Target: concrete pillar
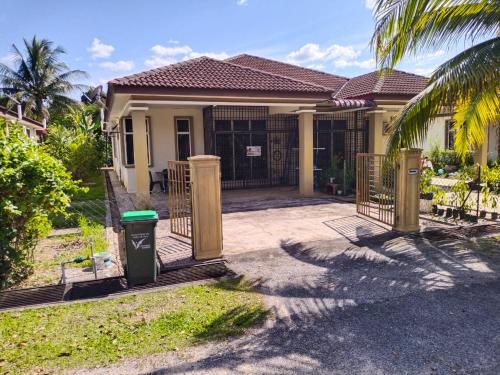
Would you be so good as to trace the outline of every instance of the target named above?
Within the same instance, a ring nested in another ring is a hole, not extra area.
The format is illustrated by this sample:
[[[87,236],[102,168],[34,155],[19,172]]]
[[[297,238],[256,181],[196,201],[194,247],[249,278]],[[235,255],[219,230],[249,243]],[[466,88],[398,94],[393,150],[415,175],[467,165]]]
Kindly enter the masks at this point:
[[[196,260],[204,260],[222,257],[223,241],[222,237],[221,192],[220,157],[208,155],[200,155],[188,158],[190,171],[192,203],[192,230],[193,252]]]
[[[150,208],[149,176],[149,174],[147,143],[146,118],[145,113],[145,109],[141,109],[137,110],[132,109],[130,113],[132,118],[133,128],[133,141],[134,161],[136,185],[136,201],[137,209],[145,209]]]
[[[383,137],[383,116],[385,111],[378,111],[376,110],[368,113],[369,127],[369,139],[368,152],[376,154],[385,154],[385,147]]]
[[[395,224],[393,229],[403,232],[419,231],[420,227],[419,223],[420,193],[419,189],[420,181],[420,164],[422,149],[401,149],[399,158],[396,164],[396,173],[395,196],[396,200],[395,209]]]
[[[301,196],[308,197],[312,196],[314,192],[314,164],[313,157],[314,153],[313,149],[314,145],[313,138],[313,113],[309,112],[299,113],[299,191]]]
[[[488,127],[486,127],[485,132],[485,136],[484,141],[480,147],[475,150],[474,157],[474,163],[481,165],[479,166],[483,166],[487,165],[488,157],[489,135]]]

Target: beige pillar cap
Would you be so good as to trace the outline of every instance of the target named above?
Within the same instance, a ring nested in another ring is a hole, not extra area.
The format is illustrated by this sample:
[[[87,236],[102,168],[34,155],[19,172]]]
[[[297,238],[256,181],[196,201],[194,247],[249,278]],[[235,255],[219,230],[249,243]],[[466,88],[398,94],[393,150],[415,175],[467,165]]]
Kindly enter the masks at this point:
[[[220,158],[219,156],[211,155],[198,155],[196,156],[188,157],[188,160],[191,161],[205,161],[203,160],[209,161],[220,160]]]

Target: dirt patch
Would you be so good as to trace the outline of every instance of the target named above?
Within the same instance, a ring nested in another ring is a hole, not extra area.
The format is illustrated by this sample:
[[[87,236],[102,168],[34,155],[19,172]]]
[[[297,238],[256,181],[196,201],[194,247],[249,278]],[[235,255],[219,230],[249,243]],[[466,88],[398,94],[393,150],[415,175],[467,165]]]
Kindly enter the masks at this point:
[[[12,289],[35,287],[59,283],[61,276],[61,262],[67,261],[73,259],[78,256],[83,256],[83,250],[85,245],[79,234],[66,234],[68,235],[53,236],[43,239],[37,246],[34,253],[35,260],[34,265],[34,272],[30,277]]]

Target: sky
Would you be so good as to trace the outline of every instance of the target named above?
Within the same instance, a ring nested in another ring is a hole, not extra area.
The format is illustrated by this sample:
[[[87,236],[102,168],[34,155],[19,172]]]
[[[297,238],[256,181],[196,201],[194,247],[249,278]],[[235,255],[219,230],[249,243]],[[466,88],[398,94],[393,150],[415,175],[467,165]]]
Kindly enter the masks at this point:
[[[0,18],[0,61],[11,65],[11,47],[13,43],[20,47],[24,38],[36,37],[49,39],[66,50],[63,60],[73,69],[85,70],[90,77],[82,83],[94,85],[103,84],[112,79],[203,55],[221,59],[241,53],[247,53],[291,63],[349,77],[367,73],[375,69],[374,54],[369,45],[374,25],[372,12],[374,0],[176,0],[85,0],[19,0],[2,3]],[[440,64],[456,52],[438,49],[402,62],[397,68],[427,76]]]

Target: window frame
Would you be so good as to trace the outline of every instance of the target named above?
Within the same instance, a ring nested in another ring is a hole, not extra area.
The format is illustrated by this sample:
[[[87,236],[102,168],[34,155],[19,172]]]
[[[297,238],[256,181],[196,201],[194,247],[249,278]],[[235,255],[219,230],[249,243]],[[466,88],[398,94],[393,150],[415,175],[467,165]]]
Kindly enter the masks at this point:
[[[456,130],[453,130],[454,123],[453,119],[446,119],[445,122],[445,149],[448,150],[454,150],[454,142],[456,134]],[[453,143],[450,147],[450,133],[453,133]]]
[[[132,116],[126,116],[121,118],[121,125],[120,132],[122,136],[122,140],[121,144],[122,148],[122,163],[124,167],[129,168],[135,168],[135,157],[133,164],[127,164],[127,149],[126,145],[127,139],[127,135],[133,135],[133,120],[132,122],[132,132],[127,132],[126,130],[125,123],[127,119],[132,120]],[[146,115],[146,132],[147,140],[148,162],[148,167],[153,166],[152,151],[151,122],[150,117]]]
[[[194,156],[194,152],[193,129],[193,117],[189,116],[175,116],[174,119],[175,142],[175,160],[179,161],[179,147],[178,136],[181,135],[186,135],[186,133],[189,137],[190,156],[188,157]],[[183,131],[179,132],[178,130],[177,123],[178,120],[188,120],[189,124],[188,127],[189,131]]]

